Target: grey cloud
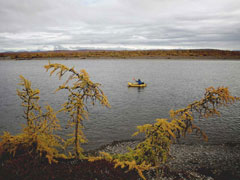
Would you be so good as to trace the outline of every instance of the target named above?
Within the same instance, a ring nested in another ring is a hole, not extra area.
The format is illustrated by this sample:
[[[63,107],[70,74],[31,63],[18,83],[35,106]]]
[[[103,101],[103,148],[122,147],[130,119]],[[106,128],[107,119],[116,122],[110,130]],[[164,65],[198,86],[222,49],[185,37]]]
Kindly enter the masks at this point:
[[[240,2],[237,0],[204,0],[200,1],[186,0],[103,0],[73,0],[69,1],[65,0],[54,0],[50,1],[46,0],[38,1],[24,0],[20,1],[14,0],[0,1],[0,51],[19,48],[34,49],[46,49],[50,47],[53,49],[68,49],[80,47],[121,47],[166,48],[187,48],[191,47],[198,48],[211,48],[240,49],[240,38],[239,34],[240,26]]]

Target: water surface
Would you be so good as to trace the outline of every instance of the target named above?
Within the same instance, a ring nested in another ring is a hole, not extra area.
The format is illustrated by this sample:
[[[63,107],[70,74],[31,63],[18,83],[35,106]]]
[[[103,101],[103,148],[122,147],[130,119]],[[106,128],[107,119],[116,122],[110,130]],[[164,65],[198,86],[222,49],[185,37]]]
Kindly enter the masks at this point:
[[[166,118],[170,109],[176,109],[185,107],[190,103],[203,97],[206,88],[210,86],[228,86],[233,95],[240,96],[240,61],[222,61],[180,60],[148,60],[55,60],[50,62],[55,62],[79,69],[85,69],[90,75],[91,79],[95,82],[100,82],[105,93],[108,97],[112,109],[104,108],[100,106],[89,107],[89,120],[84,122],[85,127],[84,131],[89,141],[85,148],[89,149],[117,140],[131,139],[131,134],[135,132],[137,125],[142,125],[146,123],[153,123],[156,118]],[[14,134],[20,132],[21,126],[25,121],[23,118],[23,108],[20,106],[21,102],[16,93],[18,86],[20,74],[32,81],[32,87],[40,89],[41,104],[43,105],[47,102],[56,109],[59,109],[61,104],[66,100],[66,92],[61,92],[54,94],[54,91],[61,83],[56,76],[49,77],[49,73],[46,73],[43,66],[47,64],[48,60],[36,60],[14,61],[0,61],[0,122],[0,132],[9,131]],[[209,137],[209,143],[240,143],[240,102],[225,108],[221,108],[222,116],[206,119],[196,119],[196,123],[206,132]],[[127,82],[134,78],[140,78],[147,83],[148,87],[139,89],[127,87]],[[68,117],[61,113],[59,116],[62,122],[63,130],[59,133],[63,136],[71,131],[65,128],[65,122]],[[187,141],[189,143],[197,143],[202,142],[192,135]]]

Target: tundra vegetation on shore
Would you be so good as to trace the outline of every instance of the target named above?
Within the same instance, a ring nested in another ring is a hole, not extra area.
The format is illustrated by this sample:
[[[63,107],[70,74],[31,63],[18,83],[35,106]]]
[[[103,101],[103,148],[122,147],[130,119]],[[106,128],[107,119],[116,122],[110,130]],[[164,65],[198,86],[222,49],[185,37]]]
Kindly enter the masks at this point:
[[[60,162],[65,162],[72,159],[81,160],[81,164],[77,166],[82,173],[78,178],[87,179],[88,177],[106,179],[106,177],[119,177],[123,179],[127,176],[136,178],[138,174],[142,179],[146,179],[143,172],[154,169],[157,177],[162,176],[165,165],[169,158],[170,148],[173,142],[180,137],[184,137],[188,134],[195,132],[207,140],[207,135],[198,127],[194,123],[195,117],[207,118],[216,115],[221,115],[217,108],[223,106],[227,106],[240,99],[239,97],[231,96],[227,87],[219,87],[216,89],[212,87],[207,88],[203,98],[190,104],[186,107],[175,111],[171,109],[169,119],[156,119],[155,124],[147,124],[137,127],[138,131],[133,135],[135,136],[141,133],[145,133],[145,139],[141,142],[133,149],[129,148],[128,152],[121,154],[110,154],[105,152],[101,152],[97,155],[92,155],[84,154],[81,144],[87,141],[82,130],[83,128],[83,122],[88,116],[87,107],[89,103],[93,105],[97,102],[106,107],[110,107],[108,100],[101,88],[99,83],[95,83],[91,81],[88,74],[85,70],[77,71],[73,68],[67,67],[61,64],[50,64],[45,66],[45,70],[51,70],[50,75],[56,73],[60,78],[68,74],[68,79],[56,90],[66,90],[68,93],[68,100],[62,105],[62,109],[55,111],[49,105],[45,106],[45,111],[38,103],[40,90],[31,88],[31,82],[20,75],[20,85],[22,89],[17,91],[18,96],[22,99],[22,105],[25,109],[24,114],[26,121],[21,133],[16,135],[12,135],[7,131],[1,136],[0,149],[0,159],[3,172],[0,173],[13,172],[14,177],[22,177],[33,171],[31,179],[40,175],[36,171],[37,167],[42,163],[46,166],[53,164]],[[65,123],[74,129],[70,139],[65,140],[55,134],[55,132],[61,129],[56,113],[63,111],[69,114],[70,120]],[[70,174],[72,170],[64,165],[57,170],[62,168]],[[22,165],[24,159],[28,159],[25,169]],[[50,179],[57,175],[49,174]],[[62,154],[61,149],[69,152]],[[67,149],[68,145],[73,148]],[[5,172],[6,168],[11,170]]]
[[[162,59],[172,59],[170,58],[177,59],[240,59],[240,51],[215,50],[209,49],[198,49],[194,50],[188,49],[190,50],[135,50],[131,51],[127,50],[120,50],[116,51],[112,50],[78,50],[74,51],[68,50],[50,51],[30,52],[12,52],[0,53],[0,59],[7,59],[7,58],[20,60],[23,59],[46,58],[77,58],[83,59],[90,58],[88,59],[95,58],[119,58],[123,59],[130,58],[128,59],[135,58],[142,58],[149,59],[147,58]]]

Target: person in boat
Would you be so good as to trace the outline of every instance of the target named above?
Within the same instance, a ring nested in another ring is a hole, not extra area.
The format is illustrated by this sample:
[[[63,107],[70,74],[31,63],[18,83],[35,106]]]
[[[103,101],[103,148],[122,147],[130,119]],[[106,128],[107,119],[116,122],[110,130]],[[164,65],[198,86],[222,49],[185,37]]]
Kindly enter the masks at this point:
[[[143,82],[139,79],[135,81],[139,84],[138,85],[144,84],[144,82]]]

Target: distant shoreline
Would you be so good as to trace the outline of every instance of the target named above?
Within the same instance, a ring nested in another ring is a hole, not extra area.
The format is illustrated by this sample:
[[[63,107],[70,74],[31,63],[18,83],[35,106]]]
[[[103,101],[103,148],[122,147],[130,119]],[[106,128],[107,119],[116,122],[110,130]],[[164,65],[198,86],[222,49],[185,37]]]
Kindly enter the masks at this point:
[[[111,57],[89,57],[85,58],[79,57],[55,57],[49,58],[51,57],[43,58],[19,58],[13,59],[9,57],[0,57],[0,61],[19,61],[38,60],[167,60],[171,61],[178,60],[190,60],[194,61],[194,60],[213,61],[240,61],[240,56],[239,58],[227,57],[222,58],[218,57],[195,57],[181,56],[177,57],[176,56],[172,57],[129,57],[125,58]]]
[[[60,60],[77,59],[81,60],[88,59],[114,59],[112,60],[119,59],[143,59],[148,60],[146,59],[167,60],[183,60],[181,59],[188,60],[240,60],[240,51],[235,51],[207,49],[202,49],[197,50],[193,49],[187,50],[138,50],[130,51],[124,50],[120,51],[106,50],[79,50],[73,51],[69,50],[51,51],[27,52],[10,52],[0,53],[0,60],[37,60],[56,59]]]

